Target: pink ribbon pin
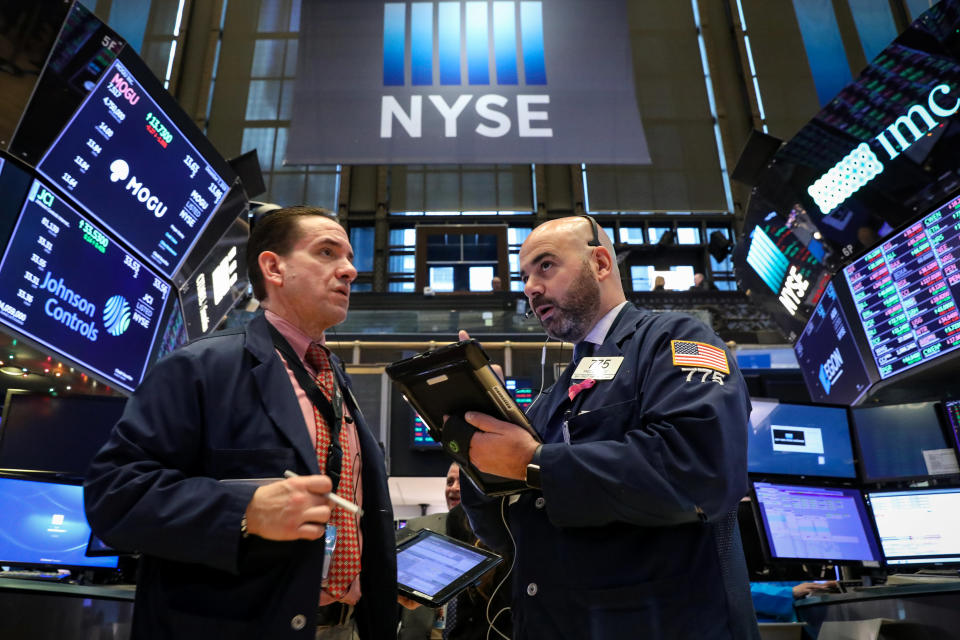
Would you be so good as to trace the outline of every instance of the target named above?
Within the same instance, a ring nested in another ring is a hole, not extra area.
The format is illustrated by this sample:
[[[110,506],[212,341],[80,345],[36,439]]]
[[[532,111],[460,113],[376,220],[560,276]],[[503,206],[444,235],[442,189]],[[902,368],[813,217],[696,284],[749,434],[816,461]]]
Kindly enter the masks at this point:
[[[571,385],[568,390],[568,398],[572,401],[580,391],[591,388],[596,383],[596,379],[586,379],[581,382]]]

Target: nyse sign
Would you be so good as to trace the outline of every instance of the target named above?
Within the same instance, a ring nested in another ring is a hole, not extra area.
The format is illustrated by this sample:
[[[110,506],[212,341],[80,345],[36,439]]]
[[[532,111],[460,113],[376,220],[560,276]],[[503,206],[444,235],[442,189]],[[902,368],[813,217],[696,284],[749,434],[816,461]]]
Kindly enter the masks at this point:
[[[294,164],[356,163],[484,163],[575,162],[649,164],[650,158],[641,124],[634,86],[624,0],[591,0],[588,21],[579,0],[446,0],[439,2],[385,2],[381,0],[328,0],[304,3],[290,138],[285,161]]]
[[[552,128],[534,125],[548,121],[549,115],[545,108],[550,102],[550,95],[517,95],[515,110],[516,129],[508,111],[509,101],[507,97],[495,94],[486,94],[478,97],[474,104],[474,116],[471,120],[471,125],[464,128],[481,136],[492,138],[502,137],[514,130],[519,137],[553,137]],[[393,124],[395,119],[406,134],[412,138],[422,138],[423,124],[423,96],[415,95],[410,97],[409,110],[405,111],[394,96],[383,96],[380,123],[380,138],[391,138],[394,134]],[[441,95],[428,95],[428,100],[442,119],[444,137],[453,138],[458,137],[458,120],[472,100],[473,95],[460,95],[452,105],[448,105]],[[542,110],[535,110],[539,105]]]

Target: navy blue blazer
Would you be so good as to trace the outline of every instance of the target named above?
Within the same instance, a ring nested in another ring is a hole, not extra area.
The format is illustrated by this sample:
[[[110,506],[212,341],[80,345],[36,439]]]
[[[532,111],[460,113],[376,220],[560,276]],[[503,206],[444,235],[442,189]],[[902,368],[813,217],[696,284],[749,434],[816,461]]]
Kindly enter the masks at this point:
[[[511,545],[500,514],[503,509],[517,548],[512,595],[515,639],[567,638],[574,640],[621,638],[679,639],[741,639],[758,637],[735,515],[738,502],[747,492],[746,454],[749,396],[734,359],[728,356],[730,374],[674,364],[671,339],[705,343],[725,350],[724,344],[710,328],[690,316],[672,313],[654,315],[627,305],[593,355],[623,357],[615,377],[581,391],[572,402],[568,397],[572,367],[532,405],[527,414],[545,442],[541,452],[542,491],[528,491],[505,500],[483,497],[469,481],[462,484],[462,499],[477,534],[492,547],[507,550]]]
[[[179,349],[153,367],[129,401],[110,438],[92,462],[85,484],[86,512],[92,528],[108,545],[141,552],[132,638],[313,639],[324,551],[322,541],[278,542],[240,535],[240,522],[256,487],[218,482],[230,478],[279,478],[287,468],[303,475],[320,473],[314,450],[284,364],[274,350],[265,318],[260,314],[243,331],[214,334]],[[363,640],[395,637],[397,622],[396,567],[392,513],[382,451],[366,424],[351,392],[344,393],[356,424],[362,455],[363,490],[361,599],[355,612]],[[338,359],[334,363],[342,389],[350,390]]]

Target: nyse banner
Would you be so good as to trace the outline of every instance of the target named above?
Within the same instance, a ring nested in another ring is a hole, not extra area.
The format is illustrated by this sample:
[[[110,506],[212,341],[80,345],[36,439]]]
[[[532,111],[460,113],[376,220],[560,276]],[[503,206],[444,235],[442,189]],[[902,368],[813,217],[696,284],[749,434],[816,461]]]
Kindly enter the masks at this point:
[[[542,0],[492,0],[388,2],[381,0],[319,0],[303,3],[300,46],[290,135],[285,161],[290,164],[373,163],[564,163],[650,164],[636,100],[624,0]]]

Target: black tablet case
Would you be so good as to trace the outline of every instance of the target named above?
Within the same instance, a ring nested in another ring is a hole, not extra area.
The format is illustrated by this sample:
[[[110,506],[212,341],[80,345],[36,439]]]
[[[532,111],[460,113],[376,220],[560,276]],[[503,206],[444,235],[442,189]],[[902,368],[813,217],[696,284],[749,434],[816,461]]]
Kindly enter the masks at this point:
[[[475,429],[462,419],[466,411],[478,411],[518,425],[527,430],[539,441],[539,437],[518,406],[489,365],[489,358],[476,340],[466,340],[422,353],[386,366],[386,372],[398,387],[407,401],[422,418],[434,440],[443,444],[443,448],[460,466],[462,470],[484,494],[492,496],[516,493],[530,488],[522,481],[480,472],[469,461],[469,443]],[[444,416],[452,417],[444,425]]]

